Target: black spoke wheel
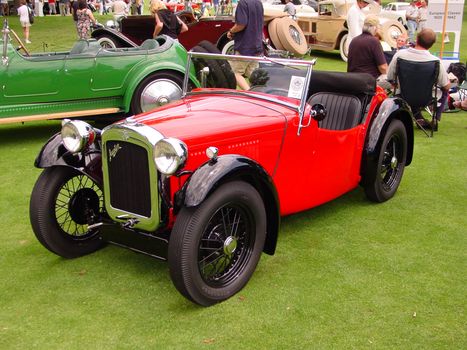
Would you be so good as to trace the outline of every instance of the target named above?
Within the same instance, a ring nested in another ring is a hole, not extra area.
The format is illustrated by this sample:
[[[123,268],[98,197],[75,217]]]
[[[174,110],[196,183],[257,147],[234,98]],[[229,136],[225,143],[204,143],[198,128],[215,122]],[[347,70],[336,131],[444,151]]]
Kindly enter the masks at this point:
[[[369,199],[378,202],[383,202],[391,198],[395,193],[400,184],[405,167],[407,152],[407,136],[405,128],[402,122],[398,120],[393,120],[386,131],[379,153],[376,170],[373,177],[365,187],[365,192]]]
[[[176,222],[169,243],[169,263],[170,273],[175,286],[185,297],[194,302],[204,306],[208,306],[227,299],[243,288],[253,273],[260,258],[266,235],[266,215],[262,198],[252,186],[243,182],[232,182],[222,186],[217,190],[199,206],[195,208],[183,208],[176,218]]]
[[[54,167],[45,169],[37,180],[31,196],[30,209],[30,218],[33,230],[38,240],[48,249],[58,255],[68,258],[72,258],[88,254],[100,248],[103,244],[99,237],[98,229],[88,229],[89,225],[99,222],[104,213],[103,194],[98,185],[89,177],[71,168],[65,167]]]

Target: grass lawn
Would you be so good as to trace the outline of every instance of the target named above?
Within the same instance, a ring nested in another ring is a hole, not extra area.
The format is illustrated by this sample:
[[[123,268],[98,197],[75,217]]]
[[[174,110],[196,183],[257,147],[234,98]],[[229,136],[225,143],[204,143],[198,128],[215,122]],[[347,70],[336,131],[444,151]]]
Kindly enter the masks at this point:
[[[0,290],[0,349],[326,349],[467,349],[466,295],[467,290],[467,111],[444,115],[438,132],[432,140],[417,130],[413,163],[406,170],[400,187],[394,199],[382,204],[369,203],[360,188],[332,202],[306,212],[283,218],[276,256],[263,255],[256,272],[245,288],[230,300],[209,308],[198,307],[185,300],[172,285],[166,263],[113,246],[79,259],[66,260],[49,253],[34,237],[29,221],[29,196],[40,170],[33,167],[34,159],[44,142],[61,127],[59,121],[50,121],[0,126],[0,276],[3,286]],[[36,18],[31,37],[33,51],[41,51],[45,42],[49,51],[69,49],[75,35],[72,19],[67,17]],[[337,53],[312,53],[319,57],[317,69],[346,70]],[[12,17],[12,28],[18,28],[18,18]],[[465,39],[461,57],[467,58]]]

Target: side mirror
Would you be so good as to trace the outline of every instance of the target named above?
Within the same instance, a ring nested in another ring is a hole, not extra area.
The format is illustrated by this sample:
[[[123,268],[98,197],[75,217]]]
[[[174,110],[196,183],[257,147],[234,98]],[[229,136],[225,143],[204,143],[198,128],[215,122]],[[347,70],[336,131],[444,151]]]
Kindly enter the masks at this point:
[[[317,121],[321,121],[326,117],[327,113],[326,109],[325,108],[322,104],[314,104],[311,109],[310,116]]]

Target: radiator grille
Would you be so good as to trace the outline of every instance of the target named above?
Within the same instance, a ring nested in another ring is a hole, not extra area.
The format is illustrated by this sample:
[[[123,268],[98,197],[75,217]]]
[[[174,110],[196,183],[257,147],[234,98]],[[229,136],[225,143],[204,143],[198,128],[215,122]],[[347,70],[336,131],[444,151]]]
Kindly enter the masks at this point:
[[[148,154],[146,149],[132,143],[121,141],[108,141],[106,144],[107,160],[110,194],[110,203],[113,208],[147,217],[151,217],[150,179],[148,161]]]

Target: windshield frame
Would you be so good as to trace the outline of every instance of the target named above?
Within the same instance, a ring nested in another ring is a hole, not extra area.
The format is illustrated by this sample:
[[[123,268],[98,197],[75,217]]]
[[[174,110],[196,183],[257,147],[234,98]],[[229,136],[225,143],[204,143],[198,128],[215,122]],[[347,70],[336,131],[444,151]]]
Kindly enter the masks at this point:
[[[299,99],[300,103],[298,105],[274,98],[273,95],[269,96],[251,92],[247,90],[219,89],[216,93],[241,95],[268,101],[282,105],[297,111],[299,115],[299,121],[298,136],[300,133],[301,128],[307,126],[302,124],[304,117],[305,108],[308,91],[310,84],[313,67],[316,62],[316,58],[309,61],[303,60],[292,59],[272,58],[264,56],[250,56],[230,55],[206,53],[202,53],[189,51],[187,54],[187,60],[182,90],[182,99],[190,95],[205,94],[210,92],[210,90],[188,91],[189,79],[189,74],[186,73],[191,71],[192,63],[192,58],[223,59],[229,60],[252,61],[277,64],[292,68],[297,67],[304,67],[306,70],[305,82]]]

